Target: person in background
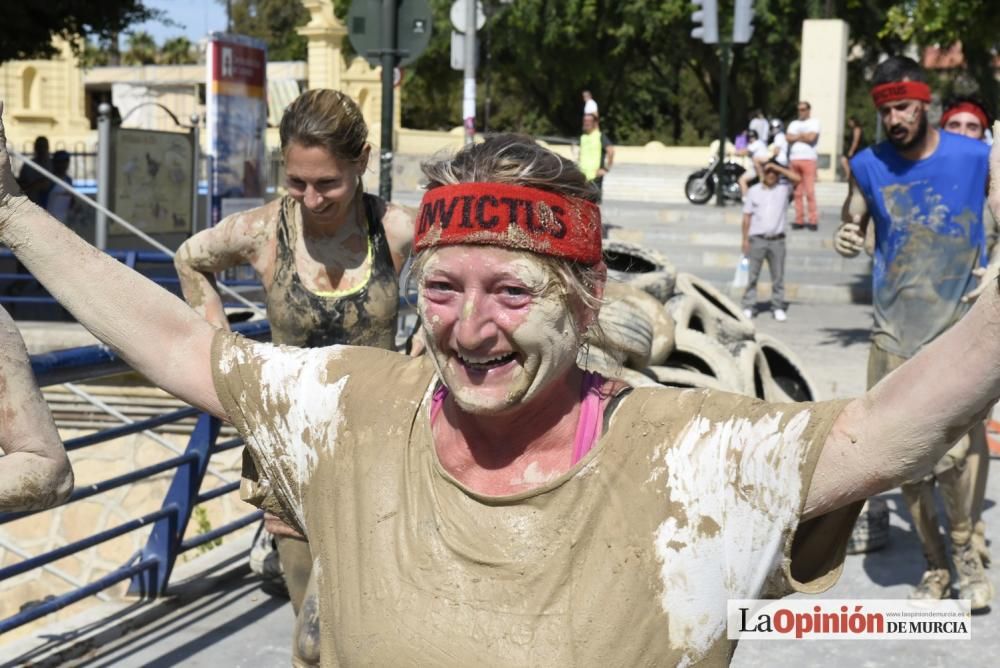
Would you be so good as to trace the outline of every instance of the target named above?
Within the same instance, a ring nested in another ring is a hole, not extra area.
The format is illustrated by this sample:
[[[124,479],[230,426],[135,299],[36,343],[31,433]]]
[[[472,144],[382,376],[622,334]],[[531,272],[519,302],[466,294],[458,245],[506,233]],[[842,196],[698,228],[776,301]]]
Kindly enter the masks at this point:
[[[768,144],[771,156],[776,162],[782,166],[788,166],[788,141],[784,129],[784,124],[779,118],[772,118],[769,124]]]
[[[748,129],[755,131],[759,139],[766,142],[768,138],[770,129],[769,126],[769,122],[762,110],[758,108],[752,114],[748,124]]]
[[[263,284],[273,343],[307,348],[346,344],[393,350],[397,326],[398,278],[413,239],[413,222],[406,210],[364,192],[362,180],[371,153],[367,127],[359,106],[347,94],[329,89],[312,89],[299,96],[284,112],[279,130],[288,194],[258,208],[228,216],[217,225],[190,238],[179,247],[174,262],[186,301],[217,329],[230,329],[221,298],[215,287],[215,273],[246,262],[252,266]],[[265,529],[273,535],[297,621],[293,649],[297,666],[319,664],[314,559],[305,537],[271,512],[265,514]],[[274,489],[248,458],[245,462],[241,498],[269,509]]]
[[[745,196],[750,185],[754,182],[760,180],[763,174],[763,167],[772,157],[766,143],[759,136],[755,130],[751,129],[747,131],[748,141],[744,154],[751,158],[752,169],[745,172],[739,177],[739,182],[741,193]]]
[[[18,178],[18,182],[22,189],[31,201],[44,208],[47,202],[47,196],[52,184],[48,178],[26,162],[21,168]],[[52,164],[48,137],[41,135],[35,138],[32,160],[41,167],[51,171]]]
[[[580,169],[588,180],[595,185],[598,191],[599,202],[602,195],[603,178],[611,169],[614,158],[614,144],[601,132],[597,116],[593,114],[585,114],[583,118],[583,132],[580,138],[579,159],[579,165]]]
[[[850,116],[847,121],[848,128],[844,138],[844,148],[840,159],[841,165],[845,180],[849,180],[851,175],[850,166],[850,159],[866,146],[862,128],[860,123],[854,116]]]
[[[596,118],[599,114],[598,105],[597,101],[592,96],[591,91],[585,89],[582,93],[582,97],[584,102],[583,113],[584,115],[591,114]]]
[[[985,523],[982,518],[990,456],[989,447],[986,438],[977,438],[972,440],[965,467],[958,482],[965,496],[971,495],[971,520],[973,524],[972,542],[984,565],[990,566],[991,557],[985,535]],[[985,132],[991,125],[990,116],[981,100],[966,96],[948,99],[944,103],[940,125],[943,130],[986,142]],[[983,214],[985,229],[986,251],[989,265],[1000,260],[1000,250],[997,243],[1000,233],[997,219],[987,210]]]
[[[800,176],[795,172],[772,161],[763,165],[761,182],[751,186],[744,197],[742,225],[742,254],[749,259],[748,283],[742,299],[743,314],[750,318],[754,316],[757,292],[756,288],[762,265],[766,259],[772,280],[771,309],[775,321],[784,322],[787,318],[784,296],[785,230],[789,196],[794,185],[799,182]]]
[[[787,139],[789,143],[789,159],[791,168],[802,177],[795,189],[794,194],[796,216],[792,228],[799,229],[807,227],[812,231],[818,231],[818,213],[815,194],[815,185],[818,155],[816,149],[820,133],[820,125],[818,120],[811,117],[811,104],[806,101],[799,101],[797,108],[798,118],[790,123],[787,130]],[[805,204],[808,203],[808,221],[806,217]]]
[[[888,139],[862,151],[852,158],[850,187],[834,242],[837,253],[853,258],[863,249],[866,227],[875,225],[872,278],[874,319],[867,379],[868,387],[880,386],[895,370],[958,327],[970,310],[970,303],[988,289],[996,290],[999,264],[986,265],[982,216],[990,164],[988,147],[981,142],[931,127],[926,114],[932,95],[921,66],[910,58],[897,56],[881,62],[874,71],[871,94]],[[950,526],[951,560],[957,574],[960,598],[969,599],[973,610],[987,609],[993,596],[993,585],[985,573],[982,559],[973,542],[971,486],[962,482],[968,453],[978,448],[972,443],[986,436],[981,414],[967,431],[938,433],[944,453],[931,470],[900,485],[927,561],[926,571],[910,596],[915,599],[938,599],[950,596],[951,569],[936,510],[934,487],[938,484]]]
[[[67,223],[71,212],[75,205],[75,199],[71,192],[61,185],[53,182],[47,197],[46,210],[55,218],[61,222]],[[70,157],[69,153],[63,150],[57,150],[52,157],[52,173],[72,186],[72,179],[69,173]]]

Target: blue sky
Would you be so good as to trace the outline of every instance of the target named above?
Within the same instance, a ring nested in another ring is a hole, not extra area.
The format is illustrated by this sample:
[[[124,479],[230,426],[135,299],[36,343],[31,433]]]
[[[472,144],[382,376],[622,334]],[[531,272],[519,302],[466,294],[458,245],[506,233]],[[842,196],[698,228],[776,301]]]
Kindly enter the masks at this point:
[[[142,30],[151,34],[160,46],[167,39],[182,35],[187,36],[190,41],[195,43],[212,31],[224,31],[226,26],[226,13],[224,3],[220,4],[217,0],[144,0],[144,4],[150,8],[163,10],[168,17],[185,27],[167,27],[158,22],[147,22],[133,27],[134,30]]]

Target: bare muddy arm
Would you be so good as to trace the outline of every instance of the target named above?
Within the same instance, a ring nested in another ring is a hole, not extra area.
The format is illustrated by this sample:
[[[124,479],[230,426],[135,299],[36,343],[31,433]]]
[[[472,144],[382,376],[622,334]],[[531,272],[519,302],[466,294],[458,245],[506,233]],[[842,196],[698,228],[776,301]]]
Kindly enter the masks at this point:
[[[73,316],[99,339],[116,351],[130,365],[163,389],[194,405],[220,416],[225,415],[213,385],[210,362],[211,341],[216,330],[179,299],[146,278],[88,244],[21,194],[12,173],[2,122],[0,122],[0,241],[9,247],[26,267]]]
[[[258,242],[266,236],[266,220],[249,220],[241,216],[232,216],[222,221],[216,226],[196,234],[181,245],[174,258],[174,263],[185,299],[192,308],[214,326],[228,330],[229,326],[222,299],[216,288],[215,272],[219,272],[249,261],[256,254]]]
[[[849,181],[849,192],[842,208],[842,221],[834,236],[834,246],[836,251],[844,257],[856,257],[864,247],[866,230],[869,223],[869,216],[864,198],[852,175]]]
[[[5,512],[44,509],[64,502],[72,492],[74,480],[71,467],[49,410],[35,382],[24,343],[13,321],[4,309],[0,308],[0,451],[4,452],[0,460],[0,511]]]
[[[836,422],[823,450],[807,497],[806,514],[815,516],[896,486],[929,471],[951,446],[978,421],[983,419],[1000,396],[1000,288],[995,278],[986,288],[968,313],[954,326],[866,393],[849,404]],[[994,187],[1000,182],[1000,144],[995,144],[991,154],[991,170]],[[995,189],[990,201],[995,214],[1000,212],[1000,197]]]
[[[409,207],[392,203],[388,203],[382,222],[397,276],[399,275],[412,250],[414,230],[415,210]]]

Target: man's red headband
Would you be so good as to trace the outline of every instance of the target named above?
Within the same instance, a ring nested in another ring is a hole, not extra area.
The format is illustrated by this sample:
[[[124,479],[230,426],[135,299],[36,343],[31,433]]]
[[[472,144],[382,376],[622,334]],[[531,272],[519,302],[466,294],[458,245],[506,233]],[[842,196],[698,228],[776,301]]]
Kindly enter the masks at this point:
[[[456,185],[440,186],[428,190],[423,197],[416,225],[415,246],[416,251],[438,246],[462,244],[489,245],[532,252],[566,259],[588,265],[596,264],[603,258],[600,208],[592,202],[530,187],[493,183],[462,183]]]
[[[899,82],[891,82],[872,87],[871,94],[876,109],[887,103],[903,100],[917,100],[930,103],[931,99],[930,87],[925,83],[917,81],[903,81]]]
[[[963,102],[948,109],[942,116],[940,122],[940,126],[944,127],[949,119],[953,116],[959,113],[966,112],[976,116],[984,130],[989,126],[987,117],[983,110],[973,103],[967,102]]]

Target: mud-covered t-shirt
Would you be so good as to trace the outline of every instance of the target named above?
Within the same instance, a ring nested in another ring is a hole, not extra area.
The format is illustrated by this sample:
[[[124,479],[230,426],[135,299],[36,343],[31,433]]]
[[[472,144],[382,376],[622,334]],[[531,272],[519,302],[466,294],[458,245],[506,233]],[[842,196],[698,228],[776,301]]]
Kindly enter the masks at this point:
[[[220,331],[212,348],[215,387],[229,416],[274,488],[279,514],[306,533],[318,562],[322,665],[471,666],[726,665],[736,645],[726,638],[726,600],[781,596],[793,590],[819,593],[837,580],[858,505],[798,525],[801,508],[826,435],[844,403],[767,404],[746,396],[667,388],[636,388],[621,401],[595,448],[567,472],[527,492],[500,497],[482,495],[465,487],[442,468],[433,443],[428,410],[436,381],[432,361],[369,348],[294,349],[254,342]]]
[[[883,350],[908,358],[959,320],[970,307],[960,299],[978,283],[971,271],[987,263],[982,216],[988,170],[989,148],[983,142],[941,131],[939,145],[932,155],[916,162],[902,158],[888,141],[859,152],[851,161],[852,173],[864,196],[874,225],[876,243],[873,261],[874,342]]]

